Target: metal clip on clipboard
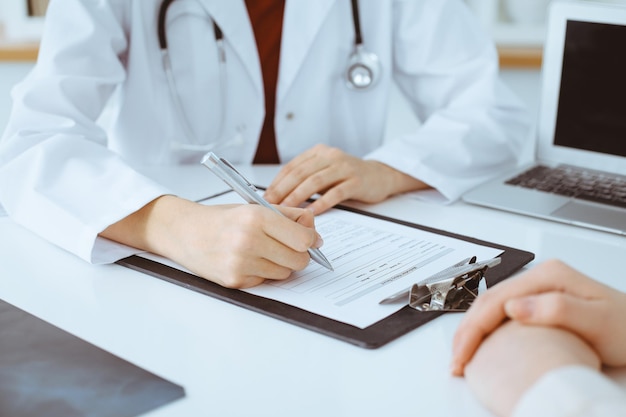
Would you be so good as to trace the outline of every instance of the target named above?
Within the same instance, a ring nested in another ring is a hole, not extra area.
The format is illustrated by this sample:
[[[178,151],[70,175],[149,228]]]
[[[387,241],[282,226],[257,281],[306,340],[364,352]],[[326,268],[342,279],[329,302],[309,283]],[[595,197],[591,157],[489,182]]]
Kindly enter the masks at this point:
[[[499,265],[502,259],[498,257],[476,263],[476,256],[464,260],[424,280],[412,285],[409,289],[401,291],[386,298],[379,303],[383,304],[390,303],[408,298],[408,305],[412,308],[419,311],[466,311],[478,295],[480,284],[487,269]]]

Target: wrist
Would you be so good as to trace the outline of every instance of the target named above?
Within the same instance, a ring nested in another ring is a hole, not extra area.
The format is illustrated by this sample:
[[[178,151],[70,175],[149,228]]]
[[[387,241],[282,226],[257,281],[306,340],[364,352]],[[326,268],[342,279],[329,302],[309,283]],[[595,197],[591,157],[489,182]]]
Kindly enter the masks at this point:
[[[163,243],[161,237],[166,230],[170,230],[169,224],[175,219],[175,213],[180,210],[187,204],[194,204],[176,196],[168,195],[158,197],[124,218],[106,228],[100,235],[108,239],[130,246],[140,249],[160,254]]]
[[[430,186],[420,180],[417,179],[388,165],[381,162],[372,160],[370,162],[378,166],[379,171],[383,171],[386,174],[379,177],[386,180],[382,188],[387,194],[385,198],[401,193],[423,189],[431,188]]]
[[[197,203],[172,195],[165,195],[156,199],[148,205],[142,210],[143,222],[143,227],[139,235],[142,239],[143,249],[156,254],[168,257],[172,255],[184,237],[179,235],[186,233],[185,228],[185,220],[195,217],[192,212],[199,206]]]
[[[599,369],[600,363],[597,354],[581,339],[574,334],[561,329],[548,327],[523,325],[514,321],[508,321],[501,326],[485,339],[465,369],[466,379],[481,401],[496,414],[502,416],[509,415],[523,394],[529,389],[545,374],[562,367],[575,365],[586,366],[593,369]]]

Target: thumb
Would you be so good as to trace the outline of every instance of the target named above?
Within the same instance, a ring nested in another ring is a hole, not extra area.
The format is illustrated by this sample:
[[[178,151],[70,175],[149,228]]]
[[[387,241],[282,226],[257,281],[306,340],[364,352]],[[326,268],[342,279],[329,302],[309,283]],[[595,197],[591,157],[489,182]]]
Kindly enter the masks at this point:
[[[306,208],[299,208],[291,207],[276,205],[275,208],[279,210],[283,215],[292,220],[306,227],[310,228],[314,227],[314,221],[315,217],[313,211]]]
[[[306,247],[319,248],[323,246],[324,242],[320,234],[315,229],[315,217],[313,212],[307,208],[297,208],[282,206],[274,206],[280,211],[289,219],[311,230],[311,244]]]
[[[600,300],[586,299],[559,292],[549,292],[536,295],[512,299],[507,301],[504,306],[505,312],[508,317],[521,323],[562,328],[577,334],[593,344],[593,336],[602,325],[606,318],[606,305]]]

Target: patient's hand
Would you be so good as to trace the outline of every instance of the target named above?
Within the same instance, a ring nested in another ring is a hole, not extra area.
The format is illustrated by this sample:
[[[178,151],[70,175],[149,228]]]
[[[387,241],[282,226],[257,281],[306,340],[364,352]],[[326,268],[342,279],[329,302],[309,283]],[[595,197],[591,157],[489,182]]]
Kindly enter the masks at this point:
[[[563,366],[578,365],[599,369],[600,360],[596,353],[586,342],[569,331],[548,327],[526,325],[513,321],[508,321],[484,340],[465,369],[465,375],[470,388],[484,405],[499,416],[509,416],[522,395],[545,373]]]
[[[626,294],[609,287],[592,279],[557,260],[551,260],[543,263],[520,275],[496,285],[477,298],[461,323],[455,335],[453,346],[454,353],[452,367],[454,374],[461,375],[465,366],[485,337],[498,328],[506,318],[523,323],[564,329],[580,337],[598,353],[603,364],[611,366],[626,366]]]

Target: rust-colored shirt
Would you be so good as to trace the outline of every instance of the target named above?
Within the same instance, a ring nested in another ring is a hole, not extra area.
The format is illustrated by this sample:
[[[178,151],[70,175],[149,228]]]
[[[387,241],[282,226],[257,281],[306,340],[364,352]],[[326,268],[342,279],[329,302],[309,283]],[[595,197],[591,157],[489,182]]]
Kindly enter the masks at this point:
[[[274,126],[276,89],[278,73],[284,5],[285,0],[246,0],[246,4],[255,37],[262,70],[265,98],[265,118],[257,150],[253,162],[262,164],[279,163]]]

